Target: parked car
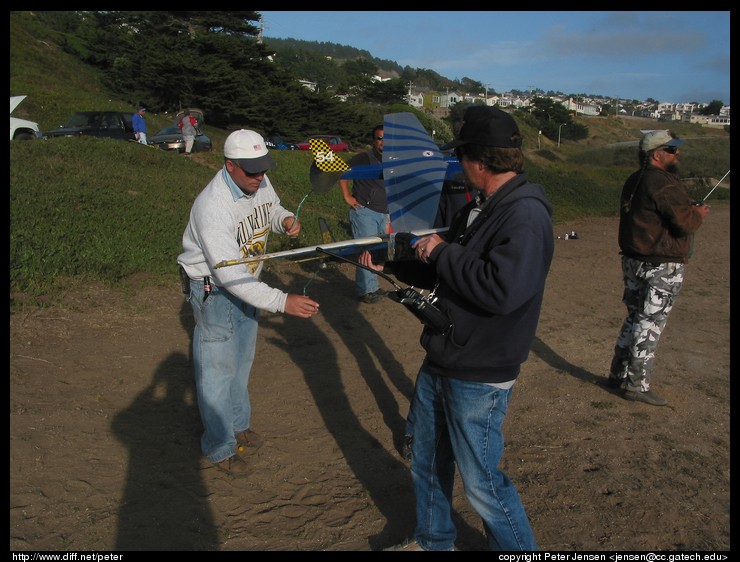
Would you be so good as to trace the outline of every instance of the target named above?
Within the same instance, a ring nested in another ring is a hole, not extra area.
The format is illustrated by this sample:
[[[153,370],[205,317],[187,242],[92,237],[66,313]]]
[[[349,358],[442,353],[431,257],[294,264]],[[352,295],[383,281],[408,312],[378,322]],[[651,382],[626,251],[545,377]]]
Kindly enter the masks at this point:
[[[10,140],[32,140],[40,137],[41,133],[37,123],[27,120],[10,116]],[[18,96],[10,96],[10,114],[27,97],[26,95],[20,95]]]
[[[298,146],[297,144],[285,141],[280,135],[275,134],[273,135],[269,135],[264,138],[266,146],[270,149],[289,150],[297,150]]]
[[[85,111],[75,113],[61,128],[44,132],[43,136],[50,138],[59,137],[67,137],[90,136],[112,138],[122,140],[136,140],[132,124],[133,112],[103,111]]]
[[[152,145],[164,150],[183,152],[185,151],[185,142],[183,139],[182,132],[178,125],[171,125],[160,130],[154,135],[148,137],[148,144]],[[204,134],[196,127],[197,133],[193,145],[192,152],[207,152],[212,150],[212,142],[210,138]]]
[[[313,138],[319,138],[325,140],[334,152],[341,152],[349,150],[349,145],[341,140],[340,136],[332,135],[316,134],[318,135],[311,135],[303,142],[298,144],[298,148],[301,150],[310,150],[309,140]]]

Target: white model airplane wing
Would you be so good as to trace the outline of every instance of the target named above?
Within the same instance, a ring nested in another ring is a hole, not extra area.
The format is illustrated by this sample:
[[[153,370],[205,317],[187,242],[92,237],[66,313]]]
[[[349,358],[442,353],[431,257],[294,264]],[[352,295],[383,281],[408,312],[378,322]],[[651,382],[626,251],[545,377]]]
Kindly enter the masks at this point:
[[[393,233],[382,236],[368,237],[327,243],[252,256],[222,261],[214,265],[214,269],[280,258],[298,259],[302,258],[321,257],[320,249],[329,251],[334,255],[346,256],[359,254],[363,251],[387,250],[387,261],[402,258],[408,259],[407,246],[417,238],[428,235],[448,231],[444,228],[423,229],[407,233]]]

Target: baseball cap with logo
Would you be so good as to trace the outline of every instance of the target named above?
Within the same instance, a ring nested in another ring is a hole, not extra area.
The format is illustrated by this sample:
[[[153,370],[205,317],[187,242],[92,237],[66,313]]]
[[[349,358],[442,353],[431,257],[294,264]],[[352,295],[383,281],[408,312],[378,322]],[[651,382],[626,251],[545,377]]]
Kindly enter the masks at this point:
[[[250,173],[257,173],[272,169],[277,165],[271,157],[265,144],[263,137],[254,131],[242,129],[231,133],[226,140],[224,146],[224,157],[235,162],[246,171]]]
[[[464,114],[463,123],[457,139],[439,148],[444,151],[467,144],[472,144],[503,148],[518,148],[522,146],[521,134],[513,117],[506,112],[497,108],[478,104],[468,107]]]
[[[679,139],[673,138],[668,130],[657,130],[655,131],[651,131],[645,134],[641,139],[639,147],[640,151],[647,152],[662,146],[680,146],[684,141]]]

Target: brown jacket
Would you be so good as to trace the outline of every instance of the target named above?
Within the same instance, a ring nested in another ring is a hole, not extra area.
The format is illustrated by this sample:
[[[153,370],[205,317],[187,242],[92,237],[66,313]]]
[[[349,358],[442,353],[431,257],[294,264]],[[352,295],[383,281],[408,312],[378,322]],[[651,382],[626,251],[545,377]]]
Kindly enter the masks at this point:
[[[653,166],[648,166],[646,170],[636,172],[627,179],[622,190],[620,213],[619,244],[622,254],[652,263],[686,263],[691,255],[693,236],[702,223],[703,218],[678,176]]]

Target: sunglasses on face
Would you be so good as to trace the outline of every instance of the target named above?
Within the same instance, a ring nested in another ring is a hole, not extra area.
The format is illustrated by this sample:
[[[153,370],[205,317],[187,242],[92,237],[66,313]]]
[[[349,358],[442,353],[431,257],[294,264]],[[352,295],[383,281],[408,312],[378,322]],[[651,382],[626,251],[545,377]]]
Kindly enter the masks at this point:
[[[678,152],[679,148],[676,146],[668,146],[661,149],[663,151],[671,154],[675,154]]]
[[[385,138],[382,136],[377,136],[373,138],[376,140],[382,140]]]
[[[265,175],[267,171],[268,170],[253,173],[246,171],[243,167],[242,169],[243,173],[247,176],[253,178],[254,178]]]

